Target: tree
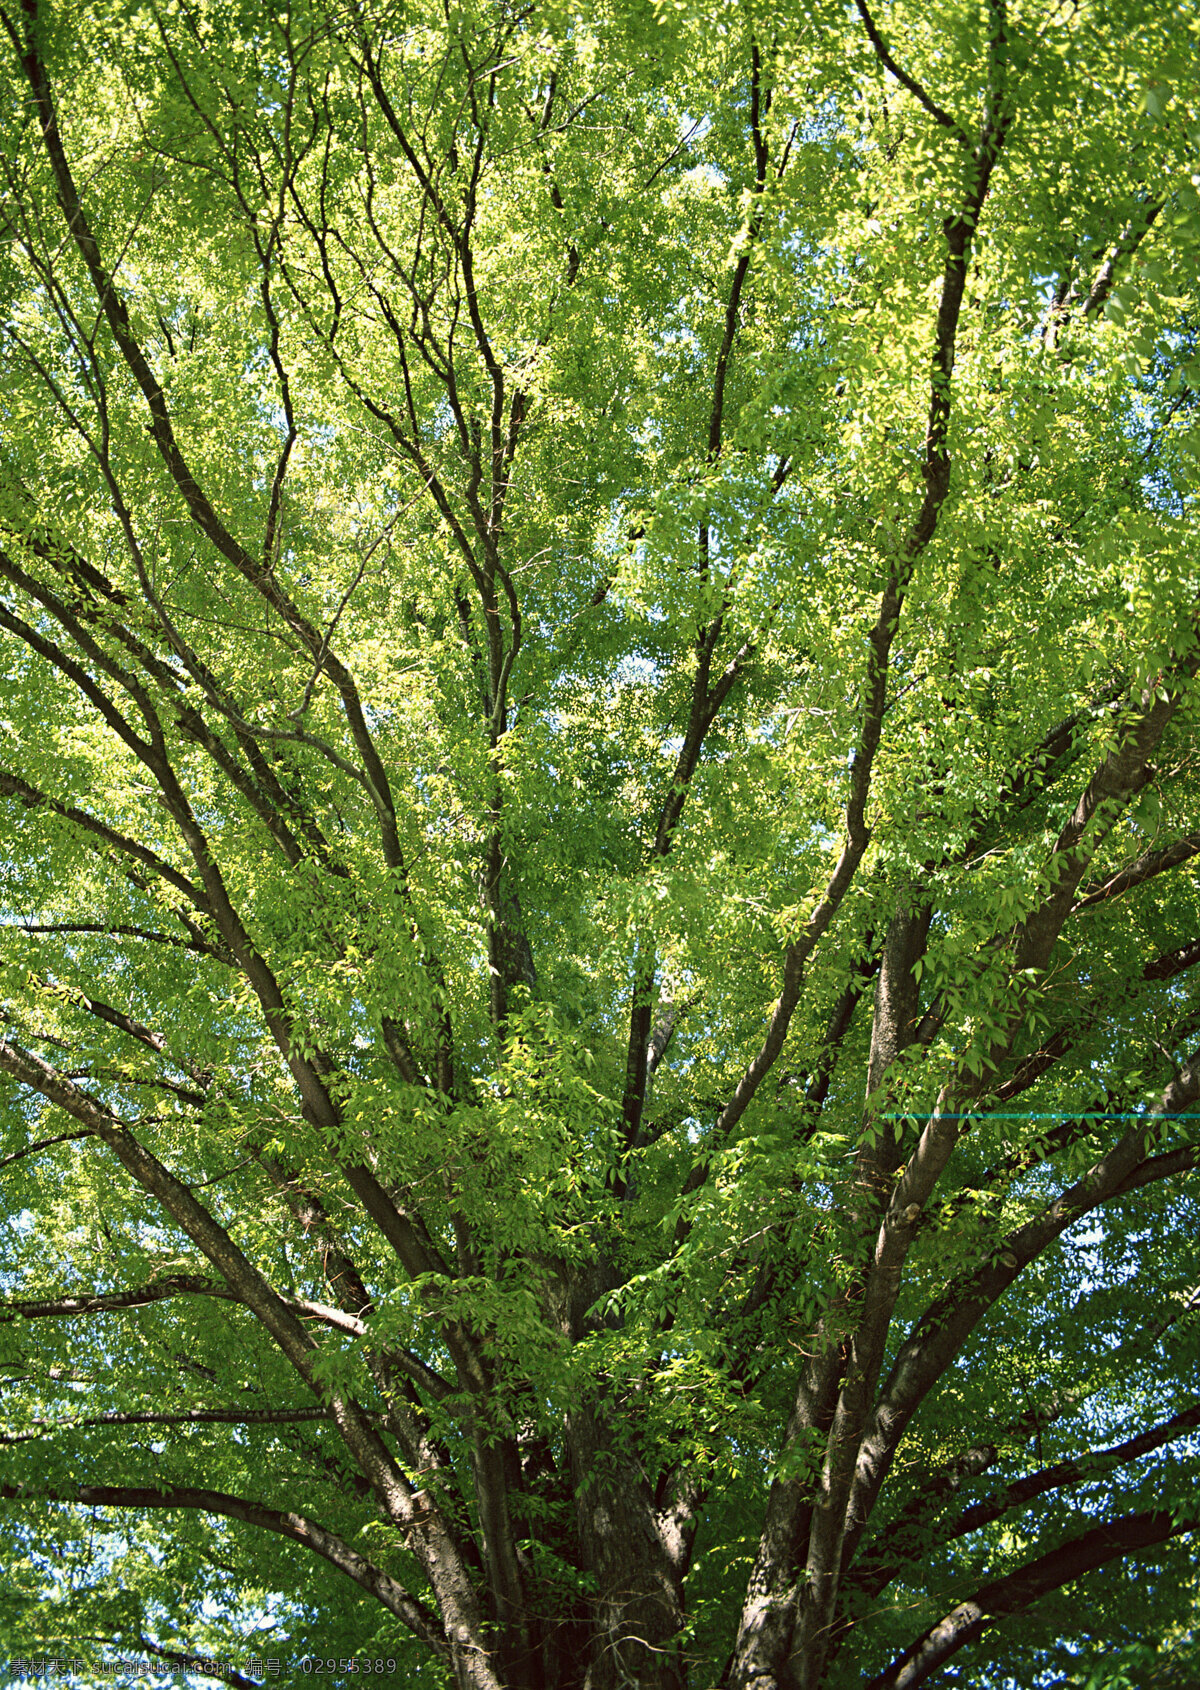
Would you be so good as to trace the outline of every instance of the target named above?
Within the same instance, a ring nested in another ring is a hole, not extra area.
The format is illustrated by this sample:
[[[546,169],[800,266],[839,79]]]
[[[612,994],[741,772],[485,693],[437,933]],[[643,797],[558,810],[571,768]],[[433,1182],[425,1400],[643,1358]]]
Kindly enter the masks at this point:
[[[804,6],[393,0],[3,4],[3,435],[0,444],[4,1041],[4,1624],[15,1654],[105,1646],[170,1659],[273,1654],[396,1660],[408,1682],[473,1690],[797,1690],[920,1685],[953,1659],[960,1683],[1182,1683],[1200,1658],[1188,1581],[1200,1405],[1195,1244],[1200,1104],[1197,776],[1197,22],[1151,4]]]

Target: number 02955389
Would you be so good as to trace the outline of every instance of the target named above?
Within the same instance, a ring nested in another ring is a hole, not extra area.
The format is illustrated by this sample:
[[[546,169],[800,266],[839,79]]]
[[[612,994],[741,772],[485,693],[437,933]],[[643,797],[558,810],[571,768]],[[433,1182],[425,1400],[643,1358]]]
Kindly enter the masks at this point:
[[[305,1655],[299,1664],[301,1672],[307,1675],[326,1676],[357,1673],[364,1675],[390,1675],[395,1673],[397,1666],[396,1659],[388,1657],[356,1656],[346,1657],[325,1657],[317,1655]]]

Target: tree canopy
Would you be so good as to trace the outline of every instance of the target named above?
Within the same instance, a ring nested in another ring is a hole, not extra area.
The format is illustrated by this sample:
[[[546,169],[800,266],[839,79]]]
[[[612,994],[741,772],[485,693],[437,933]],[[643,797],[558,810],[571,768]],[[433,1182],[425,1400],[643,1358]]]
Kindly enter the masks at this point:
[[[1200,23],[1162,0],[774,0],[4,0],[0,10],[0,1135],[1,1639],[14,1655],[208,1656],[239,1685],[256,1655],[386,1670],[432,1690],[806,1690],[1195,1684],[1200,1668],[1193,1565],[1200,1455],[1200,831],[1197,827]]]

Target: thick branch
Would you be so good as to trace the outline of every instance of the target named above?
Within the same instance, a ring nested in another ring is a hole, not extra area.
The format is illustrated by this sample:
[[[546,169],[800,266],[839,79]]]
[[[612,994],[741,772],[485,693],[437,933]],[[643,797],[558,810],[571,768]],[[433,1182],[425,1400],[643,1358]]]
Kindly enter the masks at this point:
[[[261,1323],[293,1367],[319,1398],[324,1393],[313,1367],[317,1347],[307,1330],[209,1212],[127,1129],[84,1092],[40,1059],[10,1043],[0,1045],[0,1069],[47,1098],[89,1127],[112,1150],[134,1180],[156,1198],[219,1272],[231,1292]],[[403,1477],[357,1403],[334,1394],[328,1398],[340,1434],[392,1519],[410,1529],[416,1528],[418,1513],[410,1483]]]
[[[1139,1174],[1149,1175],[1146,1153],[1161,1119],[1180,1113],[1200,1099],[1200,1054],[1196,1055],[1165,1090],[1158,1109],[1121,1138],[1116,1145],[1042,1213],[1004,1239],[996,1256],[967,1280],[954,1284],[924,1317],[900,1349],[860,1447],[847,1515],[854,1521],[846,1546],[849,1553],[871,1510],[912,1414],[950,1365],[981,1318],[1029,1264],[1084,1214],[1144,1183]],[[1178,1152],[1154,1159],[1154,1177],[1168,1177],[1179,1170]]]
[[[205,895],[189,880],[173,868],[154,852],[87,813],[53,798],[14,773],[0,769],[0,796],[16,797],[28,810],[44,806],[123,856],[131,859],[178,890],[191,906],[203,915],[212,913]]]
[[[919,1211],[908,1198],[894,1221],[890,1211],[864,1284],[858,1330],[847,1358],[840,1341],[827,1343],[819,1357],[803,1370],[787,1438],[831,1423],[817,1507],[811,1505],[808,1489],[793,1481],[773,1485],[758,1556],[750,1581],[730,1681],[738,1686],[775,1682],[786,1660],[801,1690],[819,1683],[832,1634],[846,1520],[845,1506],[854,1476],[857,1447],[883,1355],[910,1228]],[[922,469],[925,490],[906,537],[890,561],[889,580],[872,640],[864,727],[853,779],[862,779],[861,796],[852,789],[843,854],[848,884],[867,842],[864,811],[872,763],[881,733],[890,649],[911,571],[935,532],[952,483],[949,435],[955,357],[970,251],[1011,117],[1006,81],[1007,37],[1002,0],[993,0],[985,111],[961,209],[944,220],[945,260],[931,358],[928,412]],[[796,1559],[808,1530],[807,1574],[797,1582]],[[797,979],[790,1003],[780,998],[789,1019],[800,987]],[[750,1097],[762,1075],[748,1071]],[[845,1383],[837,1394],[837,1381],[845,1366]],[[775,1060],[769,1042],[761,1056]]]
[[[292,1511],[281,1511],[226,1493],[190,1487],[156,1488],[127,1485],[87,1485],[49,1489],[35,1484],[0,1485],[0,1500],[36,1503],[54,1501],[81,1507],[145,1509],[189,1509],[238,1520],[275,1533],[316,1552],[402,1620],[442,1661],[450,1656],[446,1636],[435,1615],[387,1574],[368,1561],[342,1539],[313,1520]]]
[[[869,1682],[864,1690],[913,1690],[961,1649],[978,1638],[991,1622],[1025,1610],[1042,1596],[1111,1561],[1149,1549],[1193,1530],[1195,1522],[1165,1510],[1124,1516],[1070,1540],[1004,1578],[982,1587],[973,1597],[961,1603],[913,1643],[898,1660]]]
[[[969,1534],[1048,1493],[1099,1479],[1180,1437],[1200,1426],[1200,1405],[1194,1405],[1130,1439],[1050,1466],[1013,1482],[990,1497],[967,1507],[955,1519],[936,1525],[929,1520],[930,1506],[940,1494],[922,1495],[910,1519],[890,1524],[878,1552],[864,1557],[847,1583],[874,1596],[902,1571],[913,1555],[926,1553],[931,1543],[941,1546]],[[994,1445],[977,1452],[976,1472],[998,1458]],[[956,1484],[946,1483],[940,1495],[952,1495]]]
[[[1169,681],[1146,694],[1092,778],[1059,835],[1050,866],[1050,893],[1014,934],[1013,971],[1018,978],[1029,969],[1043,970],[1071,907],[1075,891],[1100,842],[1122,807],[1145,783],[1150,759],[1200,661],[1194,654],[1181,663]],[[872,1359],[862,1371],[863,1384],[873,1390],[904,1263],[920,1216],[961,1135],[963,1118],[954,1103],[986,1091],[987,1078],[959,1075],[945,1090],[891,1196],[880,1230],[855,1345]],[[978,1309],[971,1299],[957,1307],[950,1324],[956,1327],[969,1306],[974,1310],[965,1331],[1027,1261],[1083,1212],[1114,1195],[1144,1156],[1156,1117],[1180,1112],[1200,1096],[1200,1074],[1194,1058],[1168,1087],[1158,1110],[1129,1134],[1046,1214],[1023,1230],[1006,1255],[1014,1265],[1003,1269],[995,1290]],[[899,1414],[888,1387],[875,1414],[874,1427],[846,1459],[847,1517],[838,1527],[839,1546],[852,1518],[854,1535],[860,1531],[902,1430],[919,1396]],[[992,1048],[987,1066],[993,1069],[1021,1021],[1014,1009],[1008,1031]],[[909,1368],[906,1346],[892,1371]],[[866,1425],[867,1403],[863,1401],[861,1427]]]

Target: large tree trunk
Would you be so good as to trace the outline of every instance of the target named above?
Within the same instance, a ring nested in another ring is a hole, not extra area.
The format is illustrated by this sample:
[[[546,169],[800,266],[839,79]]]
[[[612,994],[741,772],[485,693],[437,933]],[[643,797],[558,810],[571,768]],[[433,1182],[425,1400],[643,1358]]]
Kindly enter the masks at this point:
[[[583,1690],[685,1690],[687,1676],[680,1641],[684,1617],[683,1582],[690,1560],[699,1494],[684,1481],[662,1481],[657,1497],[638,1458],[639,1405],[634,1397],[612,1394],[577,1405],[567,1417],[566,1434],[571,1483],[575,1499],[578,1564],[589,1579],[587,1657],[580,1681]],[[574,1344],[601,1323],[591,1311],[600,1297],[622,1281],[614,1265],[602,1261],[582,1270],[564,1269],[553,1292],[555,1323]],[[577,1681],[569,1675],[562,1690]]]
[[[684,1690],[686,1675],[679,1643],[684,1614],[682,1582],[687,1553],[672,1552],[669,1534],[662,1529],[652,1493],[638,1465],[619,1452],[619,1432],[606,1423],[606,1414],[588,1408],[572,1415],[569,1431],[582,1561],[595,1583],[590,1655],[583,1690]]]

